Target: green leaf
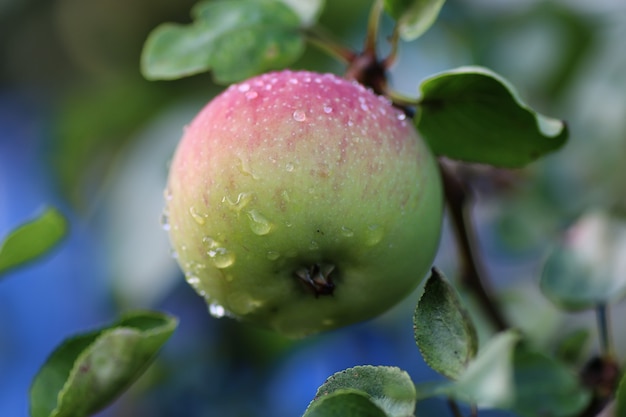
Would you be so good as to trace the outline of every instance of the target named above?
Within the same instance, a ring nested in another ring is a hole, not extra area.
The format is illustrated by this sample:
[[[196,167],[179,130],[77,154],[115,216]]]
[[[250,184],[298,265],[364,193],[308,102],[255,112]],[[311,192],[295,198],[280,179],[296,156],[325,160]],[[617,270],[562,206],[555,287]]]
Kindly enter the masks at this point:
[[[416,342],[424,359],[429,366],[438,372],[452,379],[457,379],[465,370],[468,364],[476,354],[478,343],[477,333],[473,323],[462,305],[456,292],[437,269],[433,268],[431,275],[426,284],[424,292],[418,303],[414,316],[414,332]]]
[[[81,417],[91,415],[111,402],[142,374],[154,358],[157,352],[177,327],[177,319],[163,314],[152,312],[137,312],[122,318],[119,322],[96,331],[89,332],[64,341],[50,356],[34,379],[30,392],[30,409],[32,417]]]
[[[514,388],[513,352],[520,336],[515,332],[510,330],[498,334],[490,340],[484,348],[480,350],[477,356],[469,365],[466,370],[459,378],[455,384],[451,385],[447,391],[449,395],[485,408],[500,407],[510,407],[515,397]]]
[[[626,373],[623,373],[622,377],[618,386],[615,396],[615,417],[626,417]]]
[[[546,261],[540,281],[540,286],[544,294],[556,304],[569,310],[577,310],[593,308],[621,297],[626,293],[626,237],[626,221],[610,217],[602,212],[592,212],[583,216],[578,222],[568,229],[561,243],[555,248]]]
[[[397,367],[375,366],[358,366],[337,373],[330,377],[325,382],[318,390],[305,415],[309,417],[308,410],[315,408],[317,403],[332,393],[348,390],[352,393],[356,391],[366,395],[380,409],[384,410],[384,415],[391,417],[405,417],[413,414],[416,402],[416,394],[415,387],[408,374]]]
[[[568,134],[566,126],[562,121],[545,117],[537,113],[521,102],[513,88],[508,82],[496,74],[482,67],[463,67],[438,74],[423,81],[421,87],[420,115],[414,119],[417,128],[427,141],[434,152],[438,155],[469,162],[488,164],[508,168],[519,168],[560,147],[565,143]]]
[[[149,36],[144,46],[141,61],[143,75],[149,79],[174,79],[206,71],[211,69],[216,82],[224,84],[241,80],[272,69],[282,68],[296,60],[304,51],[304,41],[299,31],[300,17],[290,8],[282,2],[275,0],[223,0],[199,3],[191,10],[195,21],[189,25],[182,25],[167,23],[156,28]]]
[[[589,392],[581,386],[579,378],[563,364],[551,358],[540,353],[531,351],[521,344],[515,349],[514,360],[515,401],[512,410],[523,416],[533,417],[539,415],[549,417],[564,417],[578,415],[587,405],[591,397]]]
[[[385,11],[394,18],[397,22],[399,33],[402,39],[409,41],[416,39],[432,26],[436,20],[445,1],[446,0],[384,0]]]
[[[303,417],[387,417],[384,411],[371,401],[367,394],[358,391],[344,390],[337,390],[321,398],[311,405],[306,411]]]
[[[325,5],[325,0],[278,0],[290,7],[298,16],[303,26],[308,27],[314,24],[318,19]]]
[[[0,274],[4,273],[8,270],[19,266],[27,262],[32,261],[43,255],[52,249],[67,233],[68,224],[66,219],[60,212],[53,208],[48,208],[37,218],[20,226],[11,232],[0,245]]]

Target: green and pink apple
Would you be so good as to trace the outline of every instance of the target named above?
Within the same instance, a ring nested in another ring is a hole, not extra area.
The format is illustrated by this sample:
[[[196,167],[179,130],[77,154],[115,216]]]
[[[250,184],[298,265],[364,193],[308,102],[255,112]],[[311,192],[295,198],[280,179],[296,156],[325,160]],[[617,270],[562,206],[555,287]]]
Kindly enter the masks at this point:
[[[186,129],[172,161],[166,194],[166,212],[173,249],[189,283],[204,297],[215,315],[225,314],[270,328],[289,336],[298,337],[369,319],[382,313],[403,299],[418,285],[430,267],[438,246],[442,216],[442,191],[437,167],[433,156],[403,112],[359,84],[328,74],[286,71],[264,74],[228,88],[201,111]]]

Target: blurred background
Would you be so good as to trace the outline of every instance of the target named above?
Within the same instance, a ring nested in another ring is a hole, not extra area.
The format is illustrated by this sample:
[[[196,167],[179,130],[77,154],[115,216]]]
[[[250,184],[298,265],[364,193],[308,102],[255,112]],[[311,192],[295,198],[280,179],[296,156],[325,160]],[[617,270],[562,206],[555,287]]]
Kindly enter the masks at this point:
[[[416,383],[438,377],[424,365],[413,340],[411,316],[420,291],[377,320],[300,341],[291,341],[231,320],[211,318],[202,299],[190,289],[170,254],[167,238],[159,223],[168,163],[185,124],[222,87],[214,85],[209,73],[177,81],[147,82],[138,71],[141,47],[151,29],[164,21],[188,22],[192,0],[0,0],[0,239],[19,224],[38,215],[47,204],[58,207],[71,221],[70,237],[43,260],[15,271],[0,282],[0,416],[27,416],[29,383],[47,356],[65,337],[115,320],[122,311],[144,308],[169,312],[179,318],[180,326],[152,368],[119,400],[100,416],[300,416],[322,382],[334,372],[359,364],[392,365],[406,369]],[[479,197],[474,213],[488,270],[506,303],[512,321],[548,345],[562,332],[593,320],[588,314],[559,314],[538,292],[536,283],[544,254],[566,226],[581,212],[594,206],[626,208],[626,3],[620,0],[448,0],[437,23],[419,41],[401,45],[400,58],[392,74],[392,84],[405,94],[416,95],[419,81],[436,72],[472,63],[490,67],[513,83],[524,100],[541,113],[568,120],[572,138],[564,149],[519,172],[499,172],[483,168],[467,169]],[[328,1],[320,22],[348,46],[360,48],[371,1]],[[341,73],[343,68],[311,46],[294,67]],[[455,245],[446,227],[436,264],[453,280],[457,273]],[[444,415],[444,405],[434,400],[419,404],[418,412]],[[625,333],[616,328],[618,346],[626,347]]]

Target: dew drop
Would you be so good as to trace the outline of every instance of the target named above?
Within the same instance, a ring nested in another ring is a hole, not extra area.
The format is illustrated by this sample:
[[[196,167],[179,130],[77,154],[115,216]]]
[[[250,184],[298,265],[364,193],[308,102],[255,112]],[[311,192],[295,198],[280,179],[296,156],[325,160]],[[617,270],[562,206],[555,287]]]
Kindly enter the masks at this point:
[[[319,245],[316,240],[311,240],[310,244],[309,245],[309,250],[314,251],[319,249]]]
[[[171,201],[173,197],[173,195],[170,189],[168,188],[166,188],[163,193],[165,201]]]
[[[239,158],[240,164],[238,168],[242,174],[249,176],[258,181],[259,177],[253,173],[249,165],[248,161],[241,158]]]
[[[267,235],[271,231],[273,226],[271,222],[267,219],[257,210],[254,209],[247,212],[250,222],[249,222],[252,232],[258,235]]]
[[[365,243],[370,246],[373,246],[379,243],[382,239],[384,232],[383,228],[380,225],[374,224],[368,226],[367,231],[366,229]]]
[[[333,109],[332,107],[328,105],[324,105],[323,107],[323,111],[327,114],[328,114],[332,113]]]
[[[369,108],[365,103],[361,103],[361,106],[360,106],[362,110],[367,112],[368,110],[369,112]]]
[[[187,276],[187,281],[194,289],[198,289],[198,288],[200,284],[200,280],[197,276],[193,276]]]
[[[397,119],[401,121],[405,120],[406,118],[406,114],[403,112],[399,112],[397,115]]]
[[[236,199],[233,201],[229,196],[224,196],[221,201],[224,203],[228,204],[229,208],[233,210],[238,213],[245,207],[246,207],[252,198],[252,193],[243,192],[238,194]]]
[[[285,166],[285,170],[288,172],[293,172],[294,170],[294,164],[292,163],[287,163]]]
[[[169,222],[169,218],[167,212],[165,211],[161,214],[160,222],[162,229],[166,231],[170,231],[171,227]]]
[[[345,237],[353,237],[354,235],[354,231],[351,229],[345,226],[342,226],[341,229],[341,234]]]
[[[225,317],[227,313],[224,307],[217,303],[211,303],[209,306],[209,312],[212,316],[216,318],[220,318]]]
[[[306,115],[304,111],[300,110],[296,110],[293,114],[293,119],[299,122],[302,122],[306,120]]]
[[[189,211],[193,219],[200,225],[204,225],[205,223],[205,218],[197,212],[195,208],[192,205],[189,209]]]
[[[268,260],[274,261],[280,258],[280,253],[276,251],[268,251],[266,255]]]
[[[245,93],[245,95],[246,99],[251,100],[252,100],[258,97],[258,93],[255,91],[249,91]]]
[[[214,264],[217,268],[222,269],[226,268],[234,264],[235,259],[235,255],[226,249],[222,247],[214,248],[206,252],[212,259]]]
[[[246,83],[242,84],[241,84],[237,87],[240,92],[244,93],[249,91],[250,89],[250,85]]]

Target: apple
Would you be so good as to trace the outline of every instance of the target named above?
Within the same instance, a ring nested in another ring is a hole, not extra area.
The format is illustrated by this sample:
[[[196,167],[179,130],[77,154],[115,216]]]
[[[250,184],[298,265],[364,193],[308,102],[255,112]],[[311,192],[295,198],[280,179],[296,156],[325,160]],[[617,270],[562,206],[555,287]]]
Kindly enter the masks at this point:
[[[361,85],[334,75],[300,71],[282,71],[261,75],[230,87],[206,105],[186,128],[171,163],[167,187],[165,212],[174,253],[190,284],[205,298],[213,315],[227,315],[270,328],[291,337],[300,337],[376,317],[403,299],[418,285],[431,265],[438,246],[442,216],[442,194],[440,178],[434,158],[403,112]]]

